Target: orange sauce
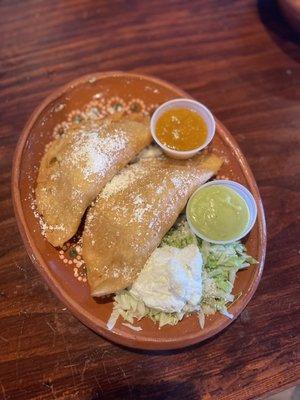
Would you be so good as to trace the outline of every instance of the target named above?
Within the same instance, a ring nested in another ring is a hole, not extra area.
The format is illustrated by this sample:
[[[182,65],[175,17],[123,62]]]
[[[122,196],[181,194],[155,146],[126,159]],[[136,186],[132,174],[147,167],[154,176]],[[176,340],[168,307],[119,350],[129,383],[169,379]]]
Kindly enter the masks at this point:
[[[160,142],[171,149],[182,151],[192,150],[204,144],[207,137],[207,126],[203,118],[199,114],[192,110],[187,108],[175,108],[166,111],[161,115],[156,124],[156,135]]]

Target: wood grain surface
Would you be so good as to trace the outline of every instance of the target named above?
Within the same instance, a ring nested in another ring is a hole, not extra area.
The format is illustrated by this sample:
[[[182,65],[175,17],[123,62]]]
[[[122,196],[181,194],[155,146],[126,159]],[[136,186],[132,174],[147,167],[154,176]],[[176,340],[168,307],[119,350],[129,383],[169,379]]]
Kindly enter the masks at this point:
[[[300,99],[299,41],[279,14],[274,1],[194,1],[171,1],[19,0],[1,0],[0,5],[0,264],[0,400],[39,399],[164,399],[219,399],[234,400],[255,399],[294,383],[300,378],[299,341],[299,267]],[[240,317],[222,333],[206,342],[181,351],[151,353],[123,348],[112,344],[90,331],[72,316],[45,285],[29,260],[20,238],[13,213],[10,190],[11,165],[14,149],[21,130],[36,105],[55,88],[85,73],[119,69],[151,74],[174,83],[207,105],[234,135],[247,158],[257,180],[265,207],[268,227],[268,247],[264,275],[255,296]]]

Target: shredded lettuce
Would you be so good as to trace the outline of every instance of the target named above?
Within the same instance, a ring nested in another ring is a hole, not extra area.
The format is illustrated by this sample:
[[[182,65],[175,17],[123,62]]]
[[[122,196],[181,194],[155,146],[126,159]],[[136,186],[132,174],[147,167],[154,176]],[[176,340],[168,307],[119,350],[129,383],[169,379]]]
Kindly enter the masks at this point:
[[[153,309],[149,308],[141,301],[137,299],[127,290],[123,290],[115,295],[114,302],[114,308],[110,319],[111,323],[106,324],[110,330],[116,322],[115,317],[117,315],[121,315],[125,321],[127,321],[132,324],[134,323],[134,319],[140,320],[142,318],[146,317],[150,318],[153,322],[158,323],[160,328],[165,325],[175,325],[182,319],[186,312],[178,313],[167,313],[163,312]]]
[[[228,311],[228,304],[234,301],[235,297],[232,292],[237,272],[242,269],[247,267],[252,264],[256,264],[258,262],[246,253],[246,249],[244,245],[238,241],[233,243],[222,245],[213,244],[197,239],[199,248],[204,260],[204,294],[201,303],[202,308],[205,314],[213,314],[218,311],[227,317],[232,318],[232,316]],[[212,289],[205,290],[205,284],[211,280],[212,280],[215,287]]]
[[[191,232],[185,219],[181,218],[170,231],[166,234],[161,243],[162,246],[166,245],[179,248],[183,248],[191,244],[197,244],[202,255],[203,261],[203,271],[202,275],[203,285],[203,295],[200,303],[192,309],[187,307],[180,313],[167,313],[147,307],[143,302],[137,299],[126,289],[116,294],[114,300],[113,311],[107,325],[109,329],[112,329],[120,315],[129,323],[133,325],[135,319],[139,320],[142,318],[147,317],[159,325],[160,328],[166,325],[176,325],[186,315],[192,312],[197,312],[201,328],[204,327],[205,319],[205,315],[210,315],[219,312],[229,318],[233,318],[232,314],[228,312],[228,305],[234,301],[235,297],[232,292],[237,272],[257,262],[254,258],[247,254],[245,246],[240,241],[223,245],[213,244],[202,240],[198,238]]]
[[[191,244],[197,244],[197,240],[196,237],[190,230],[187,223],[183,220],[180,220],[169,231],[163,238],[160,246],[167,245],[173,247],[179,248],[181,249]]]

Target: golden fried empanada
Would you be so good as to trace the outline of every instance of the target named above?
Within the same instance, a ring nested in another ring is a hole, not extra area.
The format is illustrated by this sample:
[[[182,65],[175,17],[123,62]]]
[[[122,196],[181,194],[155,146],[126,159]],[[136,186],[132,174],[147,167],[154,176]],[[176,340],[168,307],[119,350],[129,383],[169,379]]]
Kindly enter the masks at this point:
[[[106,183],[145,147],[150,144],[151,138],[149,127],[149,119],[145,117],[124,117],[119,115],[101,120],[88,120],[80,124],[72,124],[64,135],[54,140],[50,145],[42,159],[37,180],[36,195],[37,208],[44,222],[45,228],[45,235],[53,246],[61,246],[76,233],[86,209],[99,193]]]
[[[96,203],[88,212],[83,235],[83,258],[86,263],[89,283],[92,296],[99,296],[114,293],[129,286],[136,278],[150,255],[160,243],[163,237],[173,225],[186,204],[188,199],[195,189],[212,177],[218,171],[223,161],[213,153],[207,155],[198,155],[189,160],[176,160],[164,157],[141,160],[135,164],[129,165],[109,182],[98,197]]]

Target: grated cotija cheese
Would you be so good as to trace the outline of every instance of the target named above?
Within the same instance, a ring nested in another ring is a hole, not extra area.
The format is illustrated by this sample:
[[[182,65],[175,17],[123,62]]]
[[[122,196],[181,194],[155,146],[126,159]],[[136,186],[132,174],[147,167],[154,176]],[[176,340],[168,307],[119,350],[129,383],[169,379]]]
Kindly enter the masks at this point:
[[[72,155],[63,161],[66,163],[71,163],[74,167],[78,167],[79,163],[83,163],[82,171],[85,179],[89,179],[92,174],[97,174],[104,175],[108,167],[114,162],[116,157],[121,150],[125,149],[127,142],[126,138],[122,131],[114,131],[111,136],[107,137],[101,138],[98,131],[87,132],[83,131],[78,137],[72,148]]]
[[[136,179],[141,177],[145,174],[146,170],[142,168],[141,169],[139,164],[133,164],[133,165],[126,167],[109,182],[105,187],[101,193],[99,197],[107,199],[111,196],[116,194],[121,191],[126,189],[130,183],[134,182]]]

